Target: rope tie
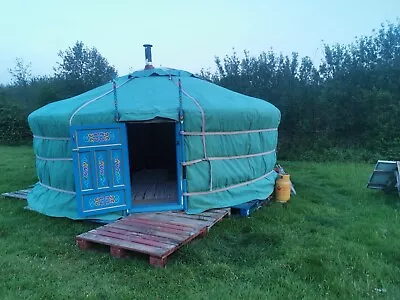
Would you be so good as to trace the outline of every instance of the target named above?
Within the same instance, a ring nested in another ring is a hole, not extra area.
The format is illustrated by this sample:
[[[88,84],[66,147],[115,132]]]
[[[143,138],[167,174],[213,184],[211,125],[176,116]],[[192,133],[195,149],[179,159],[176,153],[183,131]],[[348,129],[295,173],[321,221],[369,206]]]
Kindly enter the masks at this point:
[[[113,84],[114,101],[115,113],[115,121],[118,122],[119,120],[118,104],[117,99],[117,88],[115,80],[112,80]]]

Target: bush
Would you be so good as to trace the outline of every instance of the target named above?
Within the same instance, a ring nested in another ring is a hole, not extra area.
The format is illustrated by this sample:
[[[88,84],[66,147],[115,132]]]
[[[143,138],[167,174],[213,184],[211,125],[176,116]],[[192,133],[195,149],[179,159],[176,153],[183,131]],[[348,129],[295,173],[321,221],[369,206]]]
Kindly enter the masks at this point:
[[[0,144],[13,145],[24,143],[32,140],[32,135],[27,122],[27,116],[23,108],[19,106],[6,101],[0,101]]]

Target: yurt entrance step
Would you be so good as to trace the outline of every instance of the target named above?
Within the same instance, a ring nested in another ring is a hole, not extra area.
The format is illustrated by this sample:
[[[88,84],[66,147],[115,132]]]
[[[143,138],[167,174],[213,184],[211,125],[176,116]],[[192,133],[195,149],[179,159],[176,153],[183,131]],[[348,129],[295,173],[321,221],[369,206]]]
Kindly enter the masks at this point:
[[[102,245],[109,246],[110,253],[115,257],[126,257],[137,252],[149,255],[149,261],[151,265],[159,267],[165,266],[168,257],[177,250],[197,237],[206,235],[210,228],[215,224],[230,214],[230,209],[215,209],[196,215],[187,215],[181,212],[167,212],[140,214],[135,214],[85,233],[80,234],[76,238],[77,245],[82,249],[89,249],[98,245]]]

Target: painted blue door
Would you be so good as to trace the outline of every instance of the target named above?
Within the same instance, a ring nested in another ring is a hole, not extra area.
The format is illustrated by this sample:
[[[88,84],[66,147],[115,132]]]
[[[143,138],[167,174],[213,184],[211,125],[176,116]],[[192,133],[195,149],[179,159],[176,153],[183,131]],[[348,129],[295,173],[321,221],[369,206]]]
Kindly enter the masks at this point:
[[[125,124],[119,123],[120,124],[72,126],[71,130],[73,153],[73,160],[78,216],[83,217],[97,215],[118,211],[128,211],[131,207],[131,188],[129,170],[126,129]]]

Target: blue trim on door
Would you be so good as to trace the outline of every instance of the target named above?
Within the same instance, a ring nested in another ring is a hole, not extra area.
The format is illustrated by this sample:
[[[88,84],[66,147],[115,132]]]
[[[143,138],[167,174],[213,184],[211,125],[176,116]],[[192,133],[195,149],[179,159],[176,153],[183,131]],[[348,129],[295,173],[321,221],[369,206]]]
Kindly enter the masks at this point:
[[[185,150],[184,135],[180,132],[184,132],[184,124],[182,119],[180,123],[179,121],[179,126],[176,127],[180,129],[176,132],[180,142],[179,144],[180,152],[180,158],[178,162],[178,166],[180,170],[181,176],[180,174],[178,185],[180,188],[180,196],[182,200],[183,204],[183,208],[186,213],[187,209],[187,198],[188,197],[183,194],[186,193],[186,179],[184,175],[184,168],[183,163],[185,160]]]
[[[176,153],[177,181],[177,188],[178,202],[182,207],[183,210],[184,208],[183,194],[182,192],[183,188],[182,184],[183,180],[182,163],[182,143],[180,131],[180,124],[181,123],[177,122],[175,128],[175,137],[176,149]]]
[[[122,123],[115,123],[113,124],[100,124],[77,126],[71,126],[70,131],[72,139],[73,163],[75,182],[76,199],[78,216],[83,217],[108,213],[118,211],[125,211],[131,209],[131,186],[129,168],[129,160],[127,142],[126,125]]]

